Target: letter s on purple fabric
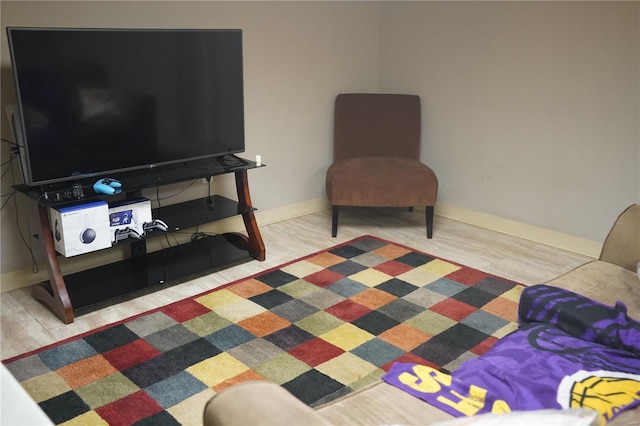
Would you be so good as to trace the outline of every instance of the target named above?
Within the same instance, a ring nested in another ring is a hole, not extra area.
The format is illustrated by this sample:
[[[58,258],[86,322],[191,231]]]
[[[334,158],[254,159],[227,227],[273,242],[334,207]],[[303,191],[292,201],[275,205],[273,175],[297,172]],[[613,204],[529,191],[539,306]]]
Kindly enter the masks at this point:
[[[507,403],[486,389],[460,381],[431,367],[417,364],[403,363],[395,363],[391,368],[388,373],[383,376],[383,380],[415,396],[456,417],[473,415],[494,412],[502,413],[511,411]]]

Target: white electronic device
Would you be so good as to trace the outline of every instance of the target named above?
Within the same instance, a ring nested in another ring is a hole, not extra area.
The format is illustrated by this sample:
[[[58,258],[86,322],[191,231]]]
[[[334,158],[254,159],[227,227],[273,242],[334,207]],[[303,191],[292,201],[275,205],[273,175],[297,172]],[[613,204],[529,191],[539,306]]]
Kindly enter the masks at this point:
[[[108,213],[108,204],[104,201],[99,200],[59,207],[51,207],[49,210],[53,236],[54,246],[58,252],[66,257],[70,257],[102,249],[112,247]]]

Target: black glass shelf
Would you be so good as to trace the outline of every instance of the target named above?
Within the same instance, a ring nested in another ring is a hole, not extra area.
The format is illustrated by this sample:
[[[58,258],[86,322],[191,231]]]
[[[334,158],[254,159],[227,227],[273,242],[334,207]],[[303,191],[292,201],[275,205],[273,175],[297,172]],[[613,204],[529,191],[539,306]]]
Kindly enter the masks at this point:
[[[85,314],[94,310],[166,288],[189,279],[212,273],[230,266],[252,260],[250,253],[243,246],[242,235],[230,233],[209,236],[187,243],[147,254],[141,257],[134,257],[65,276],[66,287],[76,316]],[[51,293],[50,284],[47,282],[41,284]]]
[[[213,195],[215,196],[197,199],[173,205],[160,207],[153,210],[153,214],[154,218],[163,220],[169,227],[168,232],[196,226],[205,223],[211,222],[246,213],[257,210],[249,206],[243,206],[236,202],[220,195]]]
[[[174,164],[117,173],[108,176],[96,175],[95,177],[37,186],[29,186],[22,184],[14,185],[14,189],[46,206],[55,206],[87,201],[93,199],[100,199],[108,202],[124,200],[132,194],[138,193],[144,189],[221,175],[233,172],[238,172],[266,166],[262,164],[258,166],[255,162],[235,156],[228,155],[223,157],[215,157]],[[122,192],[115,195],[96,194],[92,187],[97,180],[106,177],[116,179],[122,183]],[[73,187],[81,189],[75,191]]]
[[[172,232],[176,232],[185,229],[231,217],[248,213],[258,209],[250,206],[244,206],[235,201],[219,195],[212,196],[188,201],[172,205],[165,206],[153,209],[152,214],[154,219],[159,219],[166,223],[168,227],[167,231],[154,228],[147,230],[142,239],[130,237],[113,243],[112,247],[135,243]]]

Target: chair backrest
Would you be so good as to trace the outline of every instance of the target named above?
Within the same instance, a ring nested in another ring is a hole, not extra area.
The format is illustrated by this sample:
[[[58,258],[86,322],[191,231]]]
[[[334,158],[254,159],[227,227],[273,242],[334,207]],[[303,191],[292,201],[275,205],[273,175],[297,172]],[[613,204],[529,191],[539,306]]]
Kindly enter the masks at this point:
[[[361,94],[352,93],[338,95],[335,102],[334,119],[334,160],[338,160],[355,157],[372,156],[384,156],[407,157],[419,160],[421,131],[421,109],[420,98],[416,95],[394,94]]]

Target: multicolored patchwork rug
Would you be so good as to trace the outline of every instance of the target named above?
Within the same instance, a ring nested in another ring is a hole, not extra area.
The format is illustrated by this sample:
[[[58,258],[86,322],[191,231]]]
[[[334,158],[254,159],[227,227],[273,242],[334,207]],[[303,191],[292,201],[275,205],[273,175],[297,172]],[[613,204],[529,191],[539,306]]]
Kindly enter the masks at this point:
[[[54,423],[72,425],[201,424],[204,405],[217,391],[246,380],[269,380],[278,383],[310,406],[318,406],[379,380],[394,362],[420,363],[449,372],[466,360],[484,354],[498,339],[516,329],[517,304],[523,287],[517,283],[371,236],[365,236],[256,275],[91,332],[3,362]]]

